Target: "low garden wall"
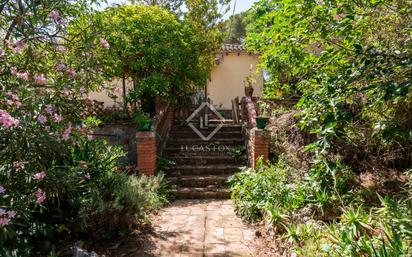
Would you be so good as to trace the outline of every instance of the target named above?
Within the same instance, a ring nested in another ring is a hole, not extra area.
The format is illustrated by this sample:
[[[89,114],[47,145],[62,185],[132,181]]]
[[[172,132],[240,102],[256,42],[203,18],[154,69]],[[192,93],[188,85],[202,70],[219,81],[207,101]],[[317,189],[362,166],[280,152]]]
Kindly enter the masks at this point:
[[[91,134],[94,138],[98,138],[107,140],[111,145],[115,145],[122,146],[125,152],[127,153],[124,159],[120,160],[123,163],[137,164],[137,146],[136,139],[137,127],[135,123],[131,122],[115,122],[113,123],[105,123],[93,129]]]

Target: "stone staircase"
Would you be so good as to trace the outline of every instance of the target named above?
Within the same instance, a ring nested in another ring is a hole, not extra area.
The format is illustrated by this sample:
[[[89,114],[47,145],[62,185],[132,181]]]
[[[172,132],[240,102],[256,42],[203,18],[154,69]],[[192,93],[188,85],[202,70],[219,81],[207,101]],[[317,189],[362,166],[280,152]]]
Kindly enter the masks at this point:
[[[172,183],[177,186],[177,191],[176,198],[181,199],[225,199],[230,197],[230,193],[226,185],[227,179],[246,164],[246,157],[243,137],[242,136],[241,125],[235,125],[229,120],[225,120],[223,127],[208,141],[204,141],[187,125],[180,125],[176,124],[172,126],[167,144],[163,153],[166,158],[177,163],[168,170],[167,175]],[[206,136],[213,131],[218,124],[212,120],[208,128],[198,129]]]

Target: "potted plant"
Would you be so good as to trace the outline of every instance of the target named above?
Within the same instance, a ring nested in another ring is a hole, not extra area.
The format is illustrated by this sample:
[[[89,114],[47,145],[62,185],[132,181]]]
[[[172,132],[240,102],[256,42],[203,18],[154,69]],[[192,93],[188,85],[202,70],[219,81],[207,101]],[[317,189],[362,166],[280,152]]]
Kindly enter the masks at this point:
[[[244,89],[246,98],[247,97],[252,97],[253,95],[254,90],[253,85],[254,85],[256,81],[255,80],[252,76],[253,75],[248,75],[250,76],[247,76],[244,82],[245,87]]]
[[[138,112],[134,115],[133,120],[137,125],[137,130],[140,131],[151,131],[152,121],[148,114],[142,112]]]
[[[256,125],[258,129],[265,129],[269,121],[270,117],[270,107],[267,103],[259,101],[259,114],[257,118],[256,116]]]

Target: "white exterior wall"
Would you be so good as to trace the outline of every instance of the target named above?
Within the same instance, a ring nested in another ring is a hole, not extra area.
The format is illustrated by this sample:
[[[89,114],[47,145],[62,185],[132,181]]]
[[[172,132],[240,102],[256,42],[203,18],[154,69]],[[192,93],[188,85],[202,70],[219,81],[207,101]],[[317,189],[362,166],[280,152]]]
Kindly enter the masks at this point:
[[[101,91],[97,92],[91,92],[88,96],[89,99],[94,100],[101,102],[103,102],[105,107],[108,108],[122,108],[123,96],[123,92],[122,79],[116,79],[116,80],[109,82],[106,83],[105,87],[106,88]],[[133,88],[133,82],[130,80],[126,80],[126,90]],[[112,97],[114,96],[118,97],[116,98]]]
[[[256,73],[256,67],[258,63],[258,56],[254,55],[250,55],[247,53],[244,52],[240,53],[233,53],[223,54],[223,59],[212,71],[209,83],[207,88],[208,92],[208,96],[210,99],[212,104],[218,109],[232,109],[231,100],[237,97],[240,99],[244,96],[244,80],[250,73],[250,68],[252,64],[252,72],[256,81],[256,85],[254,87],[254,91],[253,96],[261,96],[263,91],[263,77],[262,72]]]

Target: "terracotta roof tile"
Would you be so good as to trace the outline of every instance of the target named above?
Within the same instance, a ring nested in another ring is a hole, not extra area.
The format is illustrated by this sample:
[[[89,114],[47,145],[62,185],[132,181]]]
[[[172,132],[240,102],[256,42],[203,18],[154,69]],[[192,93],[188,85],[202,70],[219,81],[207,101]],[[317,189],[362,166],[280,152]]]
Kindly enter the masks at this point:
[[[221,51],[224,52],[246,52],[246,48],[244,46],[235,44],[223,44],[221,48]]]

